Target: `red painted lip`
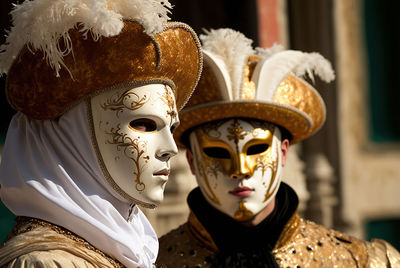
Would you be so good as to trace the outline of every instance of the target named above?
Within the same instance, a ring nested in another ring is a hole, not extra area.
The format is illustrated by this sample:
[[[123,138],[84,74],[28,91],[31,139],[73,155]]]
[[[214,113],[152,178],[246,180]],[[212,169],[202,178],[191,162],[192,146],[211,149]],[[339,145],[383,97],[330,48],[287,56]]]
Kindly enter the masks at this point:
[[[228,192],[235,196],[244,197],[249,196],[252,192],[254,190],[248,187],[237,187]]]
[[[170,170],[168,169],[163,169],[153,174],[155,176],[169,176],[170,172]]]

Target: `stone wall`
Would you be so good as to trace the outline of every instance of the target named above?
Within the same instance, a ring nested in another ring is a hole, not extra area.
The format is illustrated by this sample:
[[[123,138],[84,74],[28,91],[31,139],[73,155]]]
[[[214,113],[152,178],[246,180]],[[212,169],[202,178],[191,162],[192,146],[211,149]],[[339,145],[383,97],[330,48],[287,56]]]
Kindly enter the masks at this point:
[[[373,219],[400,216],[400,197],[398,193],[400,188],[400,148],[394,144],[382,146],[372,143],[368,138],[368,125],[369,121],[367,65],[362,21],[361,16],[362,0],[337,0],[335,5],[337,69],[337,82],[339,94],[339,129],[341,152],[343,208],[343,216],[351,225],[350,232],[359,236],[363,235],[363,223],[369,219]]]

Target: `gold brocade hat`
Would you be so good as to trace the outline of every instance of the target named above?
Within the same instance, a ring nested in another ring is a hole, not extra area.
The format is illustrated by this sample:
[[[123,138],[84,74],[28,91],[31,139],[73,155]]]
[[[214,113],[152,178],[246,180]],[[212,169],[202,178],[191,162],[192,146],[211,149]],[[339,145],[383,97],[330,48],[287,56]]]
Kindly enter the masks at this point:
[[[168,1],[148,0],[44,0],[40,1],[26,1],[11,12],[14,24],[7,38],[7,43],[0,48],[0,73],[7,73],[6,93],[9,103],[17,110],[34,119],[44,120],[57,118],[72,106],[83,99],[120,85],[137,86],[153,83],[161,83],[169,85],[174,90],[178,111],[184,106],[198,82],[202,67],[202,54],[197,36],[190,27],[182,23],[167,23],[170,5]]]
[[[318,53],[307,53],[291,50],[285,50],[276,45],[268,49],[251,48],[252,41],[240,33],[230,29],[212,30],[205,35],[199,35],[203,45],[204,67],[202,76],[194,93],[186,106],[180,113],[180,124],[175,133],[177,141],[182,145],[187,144],[187,135],[193,128],[208,122],[231,118],[244,118],[262,120],[270,122],[280,126],[289,131],[292,137],[291,143],[296,143],[315,133],[324,123],[326,114],[325,105],[320,95],[311,85],[300,77],[307,74],[313,81],[313,73],[317,74],[322,80],[329,82],[334,79],[334,73],[330,63]]]

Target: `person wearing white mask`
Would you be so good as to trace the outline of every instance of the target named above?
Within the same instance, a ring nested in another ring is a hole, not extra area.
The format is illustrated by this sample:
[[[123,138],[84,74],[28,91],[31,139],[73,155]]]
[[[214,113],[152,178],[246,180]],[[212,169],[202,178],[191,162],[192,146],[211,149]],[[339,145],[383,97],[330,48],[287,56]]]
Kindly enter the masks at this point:
[[[14,24],[0,55],[0,71],[7,74],[6,92],[9,102],[17,111],[9,126],[0,167],[0,194],[2,202],[17,216],[16,225],[0,249],[0,267],[153,267],[158,253],[158,240],[152,227],[137,205],[154,209],[163,199],[163,192],[170,170],[169,160],[178,152],[172,133],[179,124],[178,111],[184,106],[198,82],[202,68],[202,55],[196,34],[186,24],[168,21],[169,1],[117,0],[85,1],[69,0],[33,0],[17,5],[11,12]]]
[[[303,77],[308,75],[312,81],[314,73],[327,82],[334,80],[334,73],[329,62],[319,54],[288,50],[276,45],[268,49],[251,48],[252,41],[239,32],[229,29],[217,29],[200,36],[203,45],[204,69],[198,87],[180,115],[181,123],[175,133],[178,142],[187,148],[187,156],[190,167],[197,180],[199,187],[190,192],[187,201],[191,211],[187,222],[160,238],[160,250],[157,264],[161,267],[358,267],[399,267],[400,255],[391,245],[381,240],[366,242],[303,219],[297,214],[298,198],[294,190],[288,185],[281,181],[281,171],[286,162],[289,145],[302,141],[317,132],[325,121],[325,105],[320,95]]]

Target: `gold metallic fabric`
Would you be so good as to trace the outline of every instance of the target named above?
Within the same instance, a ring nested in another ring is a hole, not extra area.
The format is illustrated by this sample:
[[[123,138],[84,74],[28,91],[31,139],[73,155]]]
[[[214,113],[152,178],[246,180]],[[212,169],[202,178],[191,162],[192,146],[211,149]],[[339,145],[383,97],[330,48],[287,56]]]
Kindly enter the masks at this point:
[[[374,268],[387,267],[391,267],[395,268],[400,267],[400,254],[397,250],[384,240],[377,239],[373,239],[367,246],[368,250],[368,267]]]
[[[298,214],[294,214],[285,226],[272,253],[273,253],[280,267],[308,267],[312,268],[329,267],[399,267],[400,256],[398,252],[386,242],[374,240],[370,242],[363,241],[353,237],[300,218]],[[179,227],[160,238],[160,248],[157,263],[157,267],[210,267],[212,259],[218,250],[211,237],[194,215],[191,213],[187,222]]]
[[[273,252],[278,264],[282,267],[294,267],[297,265],[301,267],[365,267],[367,260],[367,255],[366,242],[359,240],[355,238],[302,219],[297,215],[293,215],[294,219],[290,220],[288,225],[286,225]]]
[[[248,62],[244,68],[243,81],[243,83],[241,93],[241,98],[244,99],[255,99],[256,93],[256,84],[251,79],[252,76],[257,63],[260,59],[259,57],[249,56],[248,58]]]
[[[7,239],[0,248],[0,267],[12,268],[29,267],[66,267],[115,268],[124,267],[120,263],[94,247],[83,239],[63,228],[38,219],[18,217],[17,223]]]
[[[311,118],[313,125],[308,131],[308,133],[304,133],[303,135],[307,136],[317,131],[323,124],[325,120],[326,114],[325,106],[319,94],[315,90],[315,89],[303,80],[300,79],[293,75],[289,75],[284,81],[282,81],[274,95],[274,102],[275,102],[281,105],[289,106],[295,108],[304,113]]]
[[[14,62],[8,74],[7,83],[7,96],[10,103],[15,109],[24,113],[34,119],[44,120],[57,118],[74,104],[85,98],[116,86],[124,85],[132,87],[153,83],[162,83],[170,85],[174,89],[178,109],[182,108],[192,93],[199,79],[202,67],[202,55],[199,42],[196,35],[190,27],[181,23],[170,23],[166,24],[164,31],[152,37],[144,33],[141,25],[132,21],[125,21],[124,27],[119,35],[111,37],[103,37],[95,42],[91,37],[83,38],[78,28],[70,30],[71,41],[73,52],[64,57],[65,67],[61,67],[60,76],[56,77],[55,71],[48,66],[41,51],[32,51],[26,47],[21,52],[19,56]]]

